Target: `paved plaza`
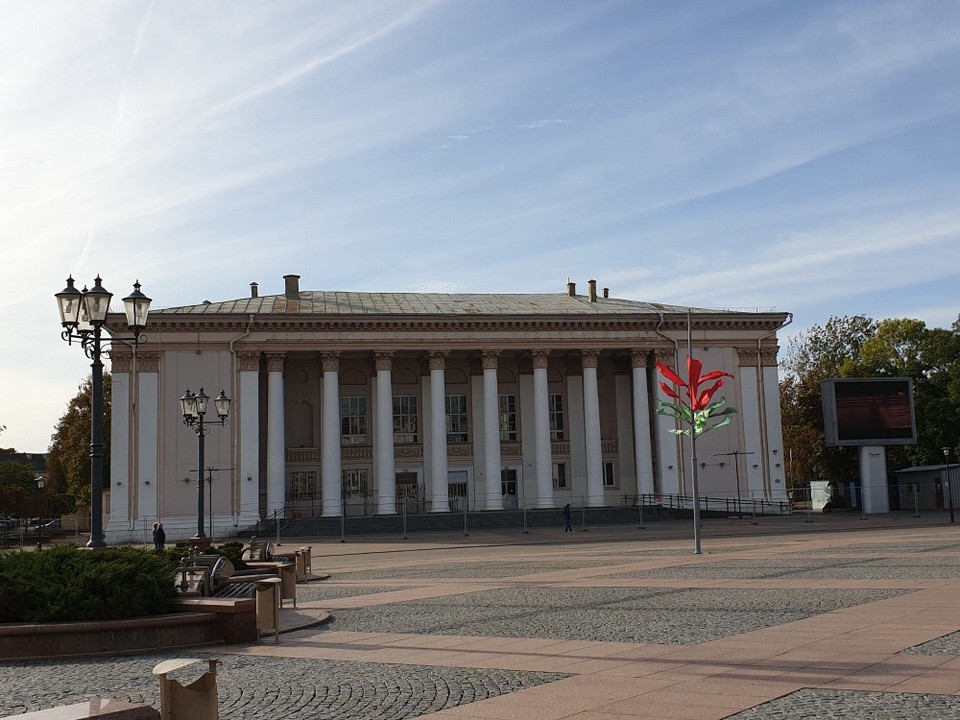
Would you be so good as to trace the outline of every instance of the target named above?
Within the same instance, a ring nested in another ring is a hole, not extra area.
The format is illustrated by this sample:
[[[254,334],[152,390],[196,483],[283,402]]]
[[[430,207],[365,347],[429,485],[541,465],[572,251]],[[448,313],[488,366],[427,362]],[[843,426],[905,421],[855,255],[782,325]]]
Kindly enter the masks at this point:
[[[327,581],[299,585],[298,610],[283,610],[286,632],[275,642],[133,657],[0,664],[0,716],[107,696],[159,706],[158,687],[150,669],[164,658],[219,657],[220,716],[226,720],[351,718],[522,719],[628,720],[632,718],[791,720],[805,718],[960,718],[960,528],[939,517],[888,516],[866,519],[839,514],[806,522],[803,517],[704,521],[702,554],[694,555],[690,521],[649,523],[647,527],[597,528],[565,535],[560,528],[521,533],[423,534],[410,540],[355,538],[346,543],[314,538],[291,539],[286,545],[313,544],[313,570],[331,575]],[[310,622],[330,614],[327,624]]]

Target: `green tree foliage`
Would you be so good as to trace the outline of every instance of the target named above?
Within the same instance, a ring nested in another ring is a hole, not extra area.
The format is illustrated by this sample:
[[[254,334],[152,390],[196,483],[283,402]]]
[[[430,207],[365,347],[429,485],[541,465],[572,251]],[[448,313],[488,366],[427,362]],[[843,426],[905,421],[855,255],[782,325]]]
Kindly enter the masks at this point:
[[[52,489],[71,495],[79,502],[89,503],[91,490],[90,455],[92,400],[92,379],[88,377],[81,385],[77,394],[70,401],[66,411],[59,421],[52,437],[47,460],[47,477]],[[105,372],[104,380],[104,487],[109,487],[110,469],[109,463],[110,455],[111,377]]]
[[[785,376],[781,386],[781,403],[785,446],[792,455],[790,484],[801,487],[811,480],[845,481],[858,475],[858,462],[856,448],[826,448],[823,444],[823,428],[821,382],[829,378],[908,377],[913,378],[918,441],[916,445],[887,447],[887,468],[943,463],[942,447],[960,447],[960,318],[951,330],[928,329],[921,320],[889,319],[877,322],[862,316],[830,318],[825,327],[814,326],[790,341],[783,364]]]
[[[855,476],[857,472],[857,458],[855,452],[824,446],[821,384],[823,380],[844,376],[844,369],[853,358],[858,357],[863,344],[875,335],[877,325],[873,320],[863,316],[831,317],[824,326],[815,325],[791,339],[788,345],[782,365],[785,375],[780,388],[784,446],[788,454],[788,484],[792,486],[805,486],[812,480],[840,481]]]
[[[0,463],[0,511],[13,516],[24,517],[35,515],[39,513],[39,495],[36,483],[36,474],[30,465],[9,461]],[[13,454],[13,451],[5,451],[5,454]]]

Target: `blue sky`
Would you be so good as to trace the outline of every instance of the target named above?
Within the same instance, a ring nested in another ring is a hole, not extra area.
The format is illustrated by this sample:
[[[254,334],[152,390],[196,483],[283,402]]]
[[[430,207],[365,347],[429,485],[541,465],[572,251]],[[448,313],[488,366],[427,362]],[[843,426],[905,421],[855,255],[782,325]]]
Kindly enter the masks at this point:
[[[263,295],[281,292],[283,274],[299,273],[307,290],[499,292],[563,292],[568,278],[583,288],[591,277],[617,297],[710,307],[771,308],[795,313],[794,332],[839,315],[918,318],[948,328],[960,312],[960,4],[952,0],[864,1],[404,0],[318,2],[87,0],[0,0],[0,309],[3,313],[1,445],[42,453],[67,402],[90,367],[80,351],[61,342],[53,297],[71,272],[81,286],[100,272],[106,287],[122,298],[137,277],[158,307],[243,297],[256,280]]]

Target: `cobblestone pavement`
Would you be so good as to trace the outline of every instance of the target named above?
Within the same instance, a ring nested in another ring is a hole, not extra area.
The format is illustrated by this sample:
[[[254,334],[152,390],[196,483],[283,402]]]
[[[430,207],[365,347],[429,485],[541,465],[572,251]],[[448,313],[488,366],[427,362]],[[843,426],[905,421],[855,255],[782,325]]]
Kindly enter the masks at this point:
[[[893,580],[946,579],[960,577],[960,556],[928,557],[898,557],[856,558],[840,559],[833,556],[827,558],[782,558],[775,561],[742,559],[738,560],[726,560],[721,564],[693,565],[628,572],[602,576],[611,579],[766,579]]]
[[[786,623],[838,609],[896,596],[900,590],[782,590],[726,589],[721,593],[705,589],[579,588],[505,588],[432,599],[381,605],[368,609],[336,611],[329,629],[336,631],[414,633],[643,643],[694,644]]]
[[[388,586],[346,586],[328,585],[321,583],[311,583],[297,587],[297,602],[305,602],[343,598],[395,591],[403,588],[399,586],[394,587]]]
[[[387,579],[442,579],[451,578],[464,579],[469,578],[496,579],[550,572],[566,569],[580,568],[584,566],[584,561],[563,561],[551,559],[535,562],[498,562],[494,560],[481,563],[438,563],[415,567],[405,567],[337,573],[336,578],[343,581],[359,581]]]
[[[901,663],[904,654],[960,656],[960,630],[953,613],[960,559],[948,537],[952,526],[894,535],[832,536],[821,532],[772,538],[729,535],[694,558],[688,536],[677,542],[640,540],[598,541],[600,534],[535,545],[469,544],[458,538],[441,547],[413,549],[385,543],[364,548],[315,544],[315,556],[333,580],[298,586],[298,601],[332,612],[333,623],[281,637],[282,642],[127,658],[0,664],[0,716],[106,696],[158,706],[158,684],[151,671],[159,661],[176,656],[219,657],[220,718],[231,720],[355,718],[359,720],[404,720],[444,709],[458,719],[576,716],[576,720],[592,720],[595,707],[614,708],[602,717],[644,718],[645,702],[663,703],[663,718],[681,717],[790,720],[832,719],[869,720],[937,718],[960,720],[960,698],[954,678],[960,659],[913,658]],[[869,589],[836,588],[831,580],[874,580]],[[917,692],[901,692],[911,672],[937,687],[911,685]],[[893,669],[851,680],[861,670],[867,674],[879,658]],[[614,696],[626,684],[634,694],[617,707]],[[788,590],[763,585],[782,578],[795,581]],[[552,712],[539,715],[531,704],[538,697]],[[181,673],[189,681],[206,667],[200,664]],[[941,580],[903,589],[900,581]],[[889,693],[840,688],[888,687]],[[695,586],[704,578],[717,582],[709,589]],[[736,580],[752,580],[749,590]]]
[[[955,696],[914,693],[901,693],[853,691],[809,690],[799,691],[749,710],[729,716],[728,720],[919,720],[927,719],[948,720],[960,720],[960,698]]]
[[[564,677],[560,674],[472,669],[235,656],[210,654],[222,659],[218,671],[219,716],[224,720],[320,720],[346,718],[354,720],[401,720],[543,684]],[[0,664],[0,714],[6,715],[74,703],[102,696],[159,707],[159,684],[150,672],[157,663],[175,656],[166,654],[110,660],[85,660]],[[172,675],[183,682],[190,682],[207,669],[204,662]],[[190,656],[203,656],[191,651]]]

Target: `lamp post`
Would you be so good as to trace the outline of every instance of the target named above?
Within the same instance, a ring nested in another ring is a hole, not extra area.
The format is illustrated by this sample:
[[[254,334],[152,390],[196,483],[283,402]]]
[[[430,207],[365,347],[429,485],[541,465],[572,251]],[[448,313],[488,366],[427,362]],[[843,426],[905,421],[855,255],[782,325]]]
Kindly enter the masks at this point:
[[[944,455],[946,465],[946,469],[945,473],[946,477],[946,483],[948,495],[948,503],[951,524],[955,522],[953,492],[953,485],[950,478],[950,464],[949,459],[951,448],[949,447],[943,447],[941,449]]]
[[[209,432],[209,425],[226,425],[231,402],[222,389],[219,396],[213,400],[219,420],[215,421],[205,421],[205,416],[209,399],[202,387],[195,395],[189,388],[179,400],[184,424],[193,429],[197,435],[199,448],[198,461],[198,488],[197,533],[194,539],[199,545],[208,541],[204,528],[204,440],[205,434]]]
[[[752,451],[748,452],[740,450],[723,453],[717,453],[716,456],[733,456],[735,460],[735,468],[738,515],[742,520],[742,508],[740,482],[739,469],[739,456],[744,455],[751,455],[755,453]]]
[[[43,491],[46,478],[42,477],[37,477],[36,482],[38,489],[38,512],[39,516],[38,521],[38,549],[42,549],[42,531],[44,518],[43,517]]]
[[[92,289],[76,290],[72,276],[67,278],[67,287],[56,295],[63,330],[60,337],[69,344],[78,341],[91,362],[91,436],[90,449],[91,489],[91,536],[86,546],[93,548],[106,548],[103,531],[104,441],[103,417],[104,413],[103,354],[109,355],[109,349],[103,346],[118,342],[132,342],[135,349],[145,337],[141,335],[146,324],[151,300],[141,292],[139,282],[135,282],[133,292],[123,299],[127,324],[132,337],[123,338],[114,336],[103,338],[102,334],[107,320],[112,294],[104,288],[98,274]]]

